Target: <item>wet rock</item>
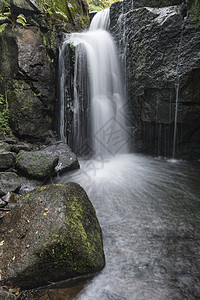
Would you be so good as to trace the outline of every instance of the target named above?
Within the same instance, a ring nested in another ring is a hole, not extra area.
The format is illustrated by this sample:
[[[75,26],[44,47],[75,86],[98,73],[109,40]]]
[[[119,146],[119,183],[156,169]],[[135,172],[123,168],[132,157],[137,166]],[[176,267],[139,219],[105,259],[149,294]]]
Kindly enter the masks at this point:
[[[7,205],[7,201],[6,203],[3,199],[0,199],[0,208],[2,208],[6,206]]]
[[[3,151],[10,151],[11,147],[11,146],[6,143],[2,141],[0,143],[0,152]]]
[[[54,173],[54,170],[57,165],[58,161],[58,157],[56,156],[52,158],[52,156],[48,154],[44,153],[40,151],[32,151],[28,152],[24,151],[20,151],[18,155],[17,156],[16,165],[17,169],[28,176],[28,177],[42,179],[49,176]]]
[[[24,195],[29,192],[44,185],[44,181],[42,180],[32,179],[28,179],[24,177],[20,177],[21,187],[19,191],[20,196],[21,195]]]
[[[55,169],[57,173],[58,172],[61,173],[75,169],[80,168],[80,166],[78,160],[76,156],[68,145],[64,143],[57,143],[57,144],[47,147],[44,149],[40,151],[51,156],[52,158],[59,157],[58,165],[57,165]]]
[[[21,186],[20,179],[18,175],[14,173],[10,172],[0,172],[0,196],[3,196],[9,192],[15,192],[19,190]]]
[[[0,170],[5,170],[14,165],[16,160],[16,154],[11,152],[8,152],[0,151]]]
[[[20,142],[11,146],[11,151],[16,152],[14,153],[19,153],[20,150],[28,151],[35,150],[35,148],[34,150],[35,146],[31,144],[27,143]]]
[[[0,229],[2,231],[4,243],[2,247],[3,253],[2,265],[3,283],[8,285],[19,286],[26,289],[41,286],[46,284],[97,272],[103,268],[105,264],[101,236],[101,230],[94,209],[85,192],[78,184],[74,183],[62,184],[44,186],[27,194],[21,199],[22,204],[3,218]]]
[[[12,192],[8,192],[5,196],[2,197],[2,200],[7,203],[17,203],[20,197],[18,194]]]
[[[127,114],[127,125],[132,128],[134,143],[134,151],[149,153],[155,155],[172,156],[175,117],[176,101],[178,102],[177,134],[176,149],[177,156],[185,156],[187,147],[187,157],[199,156],[200,152],[200,140],[197,136],[200,129],[200,89],[199,85],[200,75],[200,59],[199,55],[200,39],[200,31],[196,29],[193,18],[189,16],[185,17],[185,13],[182,6],[179,1],[156,1],[152,0],[130,1],[128,0],[122,3],[114,3],[111,7],[111,23],[110,28],[119,47],[122,59],[126,62],[126,79],[128,103],[126,108]]]
[[[14,300],[18,298],[13,294],[8,292],[9,291],[3,290],[0,289],[0,299],[3,300]]]
[[[39,13],[39,9],[37,5],[33,1],[21,0],[11,0],[11,7],[14,13],[18,14],[23,13],[21,14],[34,13]]]

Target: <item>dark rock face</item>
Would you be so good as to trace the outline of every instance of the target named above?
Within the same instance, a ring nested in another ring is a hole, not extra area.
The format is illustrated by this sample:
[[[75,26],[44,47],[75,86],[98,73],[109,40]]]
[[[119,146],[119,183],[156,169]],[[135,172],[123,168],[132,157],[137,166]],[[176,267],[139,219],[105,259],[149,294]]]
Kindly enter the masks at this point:
[[[19,171],[21,171],[29,177],[33,178],[42,179],[49,176],[54,173],[54,170],[58,163],[58,156],[54,156],[52,159],[52,156],[47,154],[40,151],[32,151],[28,152],[24,151],[20,151],[18,155],[17,154],[16,166]]]
[[[200,59],[199,55],[200,43],[200,31],[197,31],[191,17],[185,17],[185,9],[180,5],[173,7],[168,5],[180,4],[180,1],[143,1],[133,1],[132,10],[130,0],[122,3],[117,2],[111,6],[111,30],[119,46],[119,50],[126,66],[126,76],[128,104],[127,103],[128,124],[132,128],[134,139],[134,151],[144,152],[156,155],[172,156],[174,135],[176,107],[177,109],[177,129],[175,149],[176,156],[193,157],[197,157],[200,153],[200,88],[198,83],[200,80]],[[137,8],[144,5],[149,7],[145,7]]]
[[[64,143],[57,143],[57,144],[47,147],[43,150],[41,152],[49,155],[54,159],[55,157],[59,157],[58,164],[55,170],[61,174],[61,173],[75,169],[80,168],[80,166],[76,156],[72,151],[68,145]]]
[[[45,142],[51,137],[51,132],[57,130],[57,111],[58,105],[57,84],[57,67],[58,51],[61,41],[61,30],[69,31],[74,31],[83,28],[89,21],[87,3],[84,1],[78,1],[74,0],[72,3],[64,0],[54,1],[45,1],[13,0],[9,2],[9,5],[0,5],[0,11],[6,11],[0,22],[0,94],[5,96],[9,106],[10,114],[10,126],[16,136],[22,140]],[[18,18],[21,14],[25,18],[20,24]]]
[[[101,234],[101,230],[94,209],[85,192],[77,183],[69,183],[62,185],[55,185],[45,186],[35,190],[21,198],[22,204],[13,211],[2,220],[0,231],[3,235],[3,245],[0,247],[3,252],[3,258],[1,264],[3,283],[23,288],[31,288],[41,286],[49,283],[67,279],[82,275],[95,273],[103,268],[105,263],[102,245]]]
[[[0,170],[5,170],[14,165],[16,160],[16,154],[11,152],[4,151],[0,151]]]
[[[21,186],[21,184],[20,179],[18,175],[12,172],[0,172],[0,196],[4,196],[5,195],[9,192],[14,192],[19,190]]]

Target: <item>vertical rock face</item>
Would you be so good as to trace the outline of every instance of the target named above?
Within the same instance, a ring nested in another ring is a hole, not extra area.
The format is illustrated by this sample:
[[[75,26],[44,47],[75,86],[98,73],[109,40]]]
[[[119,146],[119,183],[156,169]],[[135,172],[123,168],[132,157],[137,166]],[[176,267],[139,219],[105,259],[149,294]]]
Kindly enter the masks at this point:
[[[0,22],[0,94],[4,96],[8,102],[10,113],[10,124],[14,134],[22,139],[40,141],[44,142],[56,127],[56,109],[58,105],[57,84],[57,64],[58,50],[60,42],[60,32],[77,30],[86,27],[89,20],[87,6],[87,2],[67,1],[61,0],[53,1],[13,0],[4,5],[0,6],[2,16]]]
[[[126,66],[126,75],[128,103],[128,118],[129,124],[133,131],[135,144],[133,150],[158,155],[171,156],[173,151],[175,120],[176,108],[177,110],[177,123],[176,146],[175,153],[177,157],[181,156],[194,157],[198,156],[200,152],[200,87],[198,83],[200,80],[200,33],[192,15],[188,16],[186,7],[179,4],[183,1],[164,1],[142,0],[140,1],[124,1],[123,3],[117,2],[111,6],[111,31],[115,38],[119,46],[120,52]]]

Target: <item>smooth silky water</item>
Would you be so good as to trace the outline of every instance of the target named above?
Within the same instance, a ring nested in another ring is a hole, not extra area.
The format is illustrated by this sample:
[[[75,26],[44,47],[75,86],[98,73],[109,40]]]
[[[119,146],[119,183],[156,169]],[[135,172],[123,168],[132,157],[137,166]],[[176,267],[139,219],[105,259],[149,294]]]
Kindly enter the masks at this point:
[[[200,162],[175,161],[171,162],[161,159],[132,154],[114,156],[106,161],[87,160],[89,161],[80,160],[81,166],[80,170],[72,172],[60,178],[56,182],[63,183],[74,181],[80,184],[86,191],[96,210],[103,234],[103,240],[106,259],[106,266],[102,272],[86,285],[84,289],[76,298],[82,300],[118,300],[125,299],[129,300],[150,299],[200,299],[200,179]]]
[[[89,144],[95,155],[93,159],[84,160],[80,157],[81,168],[55,179],[55,183],[77,182],[85,189],[96,210],[102,230],[106,264],[105,268],[86,285],[76,298],[80,300],[111,300],[190,299],[200,299],[200,167],[200,161],[193,162],[161,159],[133,154],[121,154],[127,151],[128,135],[123,108],[126,104],[115,47],[109,33],[104,30],[96,30],[100,27],[106,29],[108,26],[108,10],[96,16],[89,31],[68,36],[63,46],[67,43],[73,43],[76,48],[74,91],[74,134],[78,141],[78,147],[83,147],[80,143],[85,141],[81,135],[81,111],[77,91],[81,83],[77,83],[76,79],[85,77],[77,73],[82,70],[83,60],[87,59],[90,88],[90,131]],[[104,139],[107,132],[107,123],[112,130],[107,134],[108,144]],[[63,135],[64,122],[61,121],[61,139]],[[61,105],[61,118],[63,117],[64,101]],[[119,142],[115,139],[119,137],[123,137]],[[61,79],[61,89],[64,89],[63,84]],[[65,100],[63,95],[60,100]]]

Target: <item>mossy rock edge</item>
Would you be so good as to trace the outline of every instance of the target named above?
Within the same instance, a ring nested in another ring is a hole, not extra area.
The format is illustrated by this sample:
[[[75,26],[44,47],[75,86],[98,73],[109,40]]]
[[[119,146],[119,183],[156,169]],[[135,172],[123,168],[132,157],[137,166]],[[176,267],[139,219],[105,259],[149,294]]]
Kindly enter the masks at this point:
[[[85,192],[82,187],[75,183],[68,183],[66,184],[48,185],[37,189],[25,195],[21,200],[22,203],[11,213],[4,218],[1,225],[1,229],[4,234],[3,241],[3,255],[2,268],[4,284],[11,284],[14,286],[19,286],[24,289],[33,288],[49,284],[49,282],[56,282],[79,276],[95,273],[103,268],[105,264],[105,260],[103,251],[101,229],[98,222],[95,211]]]

